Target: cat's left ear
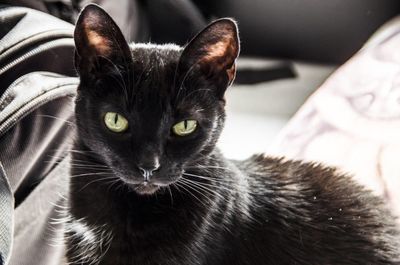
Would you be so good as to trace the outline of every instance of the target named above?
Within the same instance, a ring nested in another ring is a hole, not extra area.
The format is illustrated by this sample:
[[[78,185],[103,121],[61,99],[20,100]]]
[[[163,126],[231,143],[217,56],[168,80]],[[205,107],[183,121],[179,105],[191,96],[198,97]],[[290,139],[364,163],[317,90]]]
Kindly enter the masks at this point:
[[[107,62],[124,67],[130,63],[132,57],[129,46],[117,24],[113,20],[102,8],[94,4],[88,4],[81,12],[77,21],[74,34],[74,39],[76,48],[75,59],[75,65],[79,73],[85,72],[88,73],[101,72],[105,62]]]
[[[240,47],[237,24],[234,20],[227,18],[223,18],[212,23],[191,40],[182,53],[180,61],[180,66],[184,72],[190,71],[199,66],[201,72],[208,78],[213,79],[218,88],[217,94],[219,98],[223,98],[226,88],[231,85],[234,79],[236,71],[235,61],[239,54]]]

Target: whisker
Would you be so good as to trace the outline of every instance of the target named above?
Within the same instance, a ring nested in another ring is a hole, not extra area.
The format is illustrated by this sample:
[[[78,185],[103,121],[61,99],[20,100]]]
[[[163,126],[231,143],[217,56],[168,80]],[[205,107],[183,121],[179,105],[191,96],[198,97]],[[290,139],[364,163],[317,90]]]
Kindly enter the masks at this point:
[[[167,186],[167,188],[169,192],[171,200],[171,206],[173,206],[173,197],[172,192],[170,186]]]
[[[202,185],[205,183],[203,183],[197,182],[182,178],[185,180],[183,181],[187,181],[191,184],[197,187],[202,190],[202,191],[208,193],[206,194],[214,196],[218,197],[223,200],[226,201],[226,198],[216,191]],[[216,186],[211,186],[214,187]]]
[[[200,194],[202,194],[197,191],[197,190],[186,183],[180,182],[179,181],[175,183],[175,184],[183,189],[187,192],[194,198],[199,202],[200,202],[201,205],[205,207],[209,207],[205,204],[205,202],[201,200],[189,190],[186,188],[189,188],[199,193]]]
[[[217,197],[219,196],[220,199],[224,199],[222,195],[221,195],[217,193],[219,192],[208,189],[207,188],[200,185],[201,184],[184,178],[182,178],[181,181],[186,184],[196,189],[196,191],[208,199],[212,200],[210,198],[205,195],[207,195],[212,197],[216,196]],[[205,193],[207,194],[202,194]]]
[[[104,166],[95,164],[83,163],[76,163],[70,162],[70,165],[78,168],[87,168],[98,169],[98,170],[102,169],[106,170],[110,168],[108,166]]]
[[[74,127],[76,126],[75,123],[69,120],[68,120],[58,117],[50,115],[40,114],[36,115],[39,117],[51,118],[56,120],[63,121],[65,123],[66,123],[71,126]]]
[[[184,175],[201,179],[208,180],[214,182],[228,184],[234,184],[237,183],[233,180],[229,179],[224,179],[216,177],[210,177],[202,176],[185,172],[182,174]]]
[[[93,172],[91,173],[86,173],[74,175],[71,175],[72,178],[80,177],[85,176],[90,176],[99,175],[110,174],[110,172]]]
[[[91,181],[82,187],[79,191],[81,191],[87,187],[91,184],[97,182],[107,180],[114,179],[117,177],[113,176],[112,177],[108,177],[92,180],[94,181]]]

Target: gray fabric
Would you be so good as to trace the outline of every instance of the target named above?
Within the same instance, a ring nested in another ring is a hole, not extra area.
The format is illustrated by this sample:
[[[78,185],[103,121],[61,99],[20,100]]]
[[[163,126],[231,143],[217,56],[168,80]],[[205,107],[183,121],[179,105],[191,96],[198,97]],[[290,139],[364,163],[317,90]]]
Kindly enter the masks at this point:
[[[0,103],[3,107],[0,123],[0,128],[8,130],[0,130],[0,160],[3,164],[9,183],[8,187],[9,191],[5,198],[1,198],[2,202],[6,202],[13,198],[11,192],[13,192],[16,204],[15,215],[15,228],[12,257],[8,264],[28,264],[32,265],[61,264],[59,261],[63,255],[62,245],[56,245],[48,239],[61,238],[57,231],[62,231],[61,224],[52,224],[51,220],[60,216],[61,212],[55,205],[62,205],[63,201],[62,196],[67,186],[62,180],[68,177],[68,171],[64,157],[67,152],[74,128],[71,124],[73,116],[73,103],[77,82],[77,78],[69,78],[47,73],[32,73],[23,77],[5,92],[0,99]],[[5,249],[4,257],[9,256],[9,247],[0,246],[0,250]],[[12,223],[10,219],[0,216],[1,220],[10,226]],[[11,241],[11,231],[4,241],[8,245]],[[5,209],[11,208],[0,206]]]
[[[0,99],[0,107],[5,105],[0,114],[0,134],[1,138],[0,145],[0,158],[6,170],[12,190],[15,194],[17,206],[29,192],[32,183],[38,182],[50,172],[66,147],[73,127],[70,127],[73,107],[72,95],[74,94],[78,80],[74,78],[67,78],[57,75],[46,73],[32,73],[23,77],[6,91]],[[12,128],[3,133],[10,125]]]
[[[59,260],[63,255],[62,247],[49,248],[47,237],[55,238],[59,225],[51,226],[50,219],[60,214],[53,204],[62,204],[62,200],[58,201],[58,195],[63,193],[57,191],[57,187],[68,187],[58,178],[67,177],[67,168],[62,161],[66,154],[74,127],[71,122],[73,115],[73,102],[78,79],[64,77],[74,74],[73,55],[72,25],[40,12],[24,8],[9,8],[0,9],[0,155],[0,162],[2,166],[0,174],[0,253],[2,261],[8,264],[29,264],[33,265],[60,264]],[[50,70],[64,75],[36,71]],[[16,229],[13,235],[13,222]]]
[[[20,7],[13,8],[0,9],[0,16],[2,20],[0,26],[3,26],[2,31],[8,31],[4,36],[0,36],[0,60],[1,64],[9,54],[10,52],[24,44],[28,40],[32,38],[40,39],[41,37],[49,39],[50,32],[56,35],[67,36],[72,35],[73,25],[38,11]],[[15,76],[16,79],[19,76]]]
[[[19,206],[15,211],[15,220],[14,245],[9,265],[45,265],[66,264],[64,260],[63,227],[64,214],[66,205],[67,184],[69,172],[69,159],[65,158],[62,162],[57,165],[51,172]]]
[[[2,164],[0,162],[0,224],[0,264],[2,264],[9,255],[11,248],[11,244],[13,232],[13,215],[14,201],[11,192],[10,186],[6,177]]]

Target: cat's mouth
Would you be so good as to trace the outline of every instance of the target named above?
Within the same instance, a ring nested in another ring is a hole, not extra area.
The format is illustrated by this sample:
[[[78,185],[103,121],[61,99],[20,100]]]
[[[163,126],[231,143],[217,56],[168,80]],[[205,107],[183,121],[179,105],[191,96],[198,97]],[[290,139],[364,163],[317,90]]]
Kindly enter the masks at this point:
[[[141,183],[135,182],[137,183],[126,182],[134,191],[141,195],[151,195],[157,192],[159,189],[164,188],[170,185],[176,181],[177,180],[171,180],[173,181],[163,182],[156,182],[152,181],[148,182],[139,182]]]
[[[171,175],[167,175],[168,177],[165,176],[161,178],[162,177],[156,176],[150,177],[149,181],[141,180],[140,181],[140,177],[125,177],[128,175],[120,175],[120,178],[125,185],[126,185],[131,189],[137,193],[141,195],[150,195],[155,194],[158,190],[163,189],[177,182],[182,176],[181,174],[175,174]]]

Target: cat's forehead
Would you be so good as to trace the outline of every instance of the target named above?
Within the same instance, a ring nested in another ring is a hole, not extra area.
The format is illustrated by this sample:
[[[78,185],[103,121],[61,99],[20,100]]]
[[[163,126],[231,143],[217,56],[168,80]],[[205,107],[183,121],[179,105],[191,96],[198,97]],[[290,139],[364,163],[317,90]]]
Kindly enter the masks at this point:
[[[130,46],[132,54],[133,64],[132,73],[128,73],[133,76],[133,81],[131,84],[131,88],[134,94],[135,94],[144,101],[165,101],[174,96],[173,90],[177,67],[182,50],[182,47],[172,44],[159,45],[153,44],[131,44]]]
[[[195,112],[203,108],[202,100],[205,89],[201,89],[192,91],[192,85],[183,87],[180,80],[178,71],[178,64],[183,50],[180,46],[173,44],[158,45],[154,44],[130,44],[133,61],[133,81],[131,88],[134,95],[131,99],[129,103],[134,109],[147,112],[156,112],[161,113],[165,112],[166,108],[172,107],[173,109],[178,111],[183,109],[186,112]],[[198,77],[197,85],[201,84]]]
[[[132,43],[128,46],[130,46],[132,50],[136,50],[140,49],[147,50],[159,50],[172,51],[176,51],[180,52],[182,51],[182,47],[176,44],[171,43],[163,44],[145,43]]]
[[[175,63],[178,61],[183,49],[183,48],[175,44],[166,44],[160,45],[147,43],[130,44],[133,59],[136,64],[141,64],[143,68],[148,68],[150,69],[156,65],[160,66],[164,66],[166,64],[171,63]]]
[[[182,51],[182,47],[172,44],[159,45],[153,44],[131,44],[131,48],[133,61],[133,77],[135,80],[136,89],[140,89],[141,85],[148,86],[164,86],[168,84],[176,69]]]

